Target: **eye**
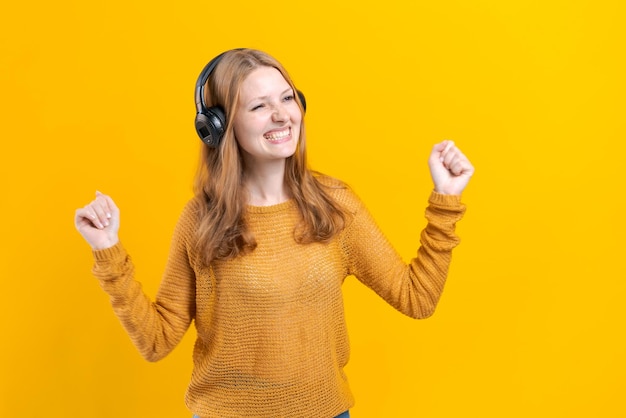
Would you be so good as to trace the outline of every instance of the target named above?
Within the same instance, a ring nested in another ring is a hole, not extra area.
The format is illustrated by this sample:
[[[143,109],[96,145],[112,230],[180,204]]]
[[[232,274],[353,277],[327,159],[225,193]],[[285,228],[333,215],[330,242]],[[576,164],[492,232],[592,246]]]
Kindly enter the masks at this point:
[[[253,111],[258,110],[264,107],[264,104],[259,104],[253,107],[252,108],[251,110]]]
[[[292,94],[285,96],[283,99],[283,101],[288,102],[294,100],[295,98],[293,94]]]

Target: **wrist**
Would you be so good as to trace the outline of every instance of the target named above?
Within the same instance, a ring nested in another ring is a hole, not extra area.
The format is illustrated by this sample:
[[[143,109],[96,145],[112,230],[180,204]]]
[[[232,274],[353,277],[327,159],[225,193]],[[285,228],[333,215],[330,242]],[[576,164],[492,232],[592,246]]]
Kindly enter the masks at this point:
[[[434,187],[433,190],[433,192],[441,195],[458,196],[462,195],[461,194],[460,192],[453,191],[442,188]]]
[[[109,239],[108,240],[92,244],[92,250],[96,251],[105,250],[110,248],[116,245],[119,241],[119,240],[116,236],[115,238]]]

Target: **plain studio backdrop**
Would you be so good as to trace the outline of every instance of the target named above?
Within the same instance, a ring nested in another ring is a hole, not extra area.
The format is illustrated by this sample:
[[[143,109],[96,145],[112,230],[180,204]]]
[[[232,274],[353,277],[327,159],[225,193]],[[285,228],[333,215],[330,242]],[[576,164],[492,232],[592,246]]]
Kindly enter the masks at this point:
[[[463,242],[454,253],[449,279],[436,314],[425,322],[406,319],[351,277],[344,286],[352,353],[347,372],[357,401],[352,413],[355,418],[420,417],[626,417],[623,391],[626,368],[624,235],[625,69],[625,4],[620,0],[482,1],[291,2],[121,1],[40,1],[4,3],[0,15],[0,88],[2,255],[0,259],[0,417],[190,417],[182,399],[190,376],[193,329],[170,356],[157,364],[146,363],[136,352],[91,273],[92,255],[73,225],[74,209],[89,202],[97,189],[114,196],[122,211],[121,238],[136,263],[137,276],[150,296],[156,292],[166,260],[173,228],[190,192],[200,144],[193,127],[195,79],[205,64],[218,53],[239,46],[265,50],[283,62],[307,100],[307,138],[312,168],[346,180],[364,200],[391,241],[407,261],[416,252],[431,184],[426,163],[432,143],[453,138],[478,169],[463,198],[469,210],[457,228]]]

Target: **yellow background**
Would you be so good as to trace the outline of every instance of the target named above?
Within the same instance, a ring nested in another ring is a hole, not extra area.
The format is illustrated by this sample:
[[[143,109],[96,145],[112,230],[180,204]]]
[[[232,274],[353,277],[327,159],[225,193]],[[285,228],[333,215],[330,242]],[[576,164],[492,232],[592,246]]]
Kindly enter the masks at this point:
[[[199,145],[193,126],[193,88],[200,69],[218,52],[243,45],[266,50],[283,62],[308,100],[307,126],[312,167],[347,181],[365,200],[386,233],[407,261],[416,250],[430,184],[426,160],[433,142],[453,138],[475,164],[477,172],[464,196],[469,212],[457,228],[463,242],[455,252],[448,283],[437,312],[427,321],[414,321],[400,315],[353,279],[346,283],[345,294],[353,354],[347,371],[357,400],[353,417],[624,417],[625,339],[624,203],[625,167],[624,3],[620,0],[353,1],[267,2],[40,1],[6,1],[0,12],[0,95],[2,255],[0,261],[0,417],[189,417],[182,399],[190,374],[193,330],[168,358],[153,365],[141,359],[109,308],[109,301],[90,274],[91,253],[72,225],[74,209],[90,201],[96,189],[111,194],[123,211],[121,235],[137,266],[137,275],[150,295],[156,292],[175,222],[190,193]]]

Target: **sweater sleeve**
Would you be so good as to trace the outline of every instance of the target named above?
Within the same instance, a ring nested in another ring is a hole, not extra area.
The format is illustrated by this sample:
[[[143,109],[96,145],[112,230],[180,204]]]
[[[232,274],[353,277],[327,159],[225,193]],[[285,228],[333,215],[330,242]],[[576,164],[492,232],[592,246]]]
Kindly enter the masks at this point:
[[[143,292],[141,284],[134,278],[134,267],[131,259],[121,243],[107,249],[94,251],[95,264],[92,271],[105,292],[109,295],[113,310],[142,356],[150,361],[156,361],[168,355],[180,341],[187,330],[193,318],[195,310],[195,276],[190,256],[192,231],[193,231],[191,211],[188,205],[179,220],[174,231],[171,247],[163,277],[154,301]]]
[[[425,214],[428,223],[421,233],[420,246],[415,257],[408,264],[404,262],[383,234],[364,205],[357,200],[354,218],[344,232],[344,249],[349,272],[374,291],[397,310],[411,317],[419,319],[431,316],[434,312],[444,287],[451,258],[452,249],[459,243],[459,239],[455,234],[455,223],[462,218],[466,208],[461,204],[459,196],[442,195],[432,192]]]

